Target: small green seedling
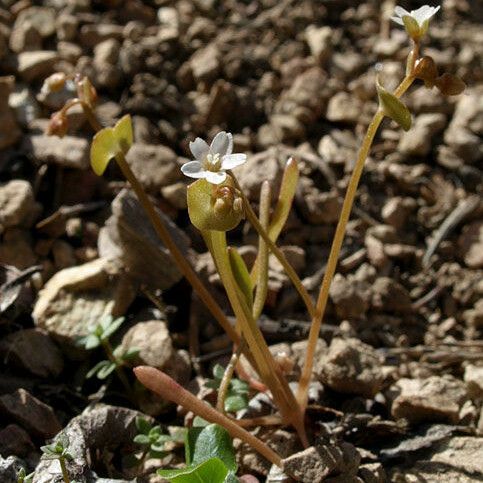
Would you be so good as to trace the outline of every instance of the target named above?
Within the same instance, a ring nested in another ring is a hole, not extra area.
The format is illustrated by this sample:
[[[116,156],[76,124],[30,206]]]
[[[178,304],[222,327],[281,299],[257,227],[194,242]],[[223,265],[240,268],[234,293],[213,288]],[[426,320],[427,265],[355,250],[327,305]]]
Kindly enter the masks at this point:
[[[160,458],[166,454],[165,444],[175,440],[175,438],[168,434],[163,434],[160,424],[153,426],[149,421],[139,416],[136,420],[136,427],[138,432],[133,441],[143,448],[143,454],[139,462],[143,461],[146,456],[153,458]]]
[[[224,402],[224,407],[226,412],[231,412],[233,413],[246,408],[248,405],[248,401],[249,385],[245,382],[235,378],[231,378],[229,386]],[[218,390],[222,382],[225,370],[221,365],[216,364],[213,369],[213,373],[214,379],[208,379],[206,383],[207,388]]]
[[[193,482],[204,483],[235,483],[239,481],[235,475],[237,470],[234,450],[231,437],[223,427],[215,424],[209,424],[203,428],[195,427],[188,431],[185,440],[185,456],[187,465],[184,469],[168,470],[158,470],[158,474],[172,483],[189,483]]]
[[[69,446],[69,439],[65,434],[61,434],[55,442],[49,445],[43,446],[40,448],[43,454],[43,459],[58,460],[61,468],[64,483],[71,483],[68,473],[66,465],[66,461],[70,461],[73,459],[72,455],[68,452]]]
[[[25,468],[21,467],[17,474],[17,483],[32,483],[35,472],[33,472],[29,474],[27,474]]]
[[[139,349],[133,348],[126,351],[120,346],[113,349],[109,339],[120,327],[124,321],[124,317],[120,317],[115,319],[111,316],[107,316],[98,323],[89,326],[87,335],[79,338],[77,344],[87,350],[91,350],[96,348],[102,346],[107,357],[107,360],[103,360],[99,362],[87,373],[86,377],[90,378],[96,375],[98,379],[103,380],[116,371],[130,398],[134,399],[133,392],[126,376],[122,368],[127,365],[127,362],[139,354]]]

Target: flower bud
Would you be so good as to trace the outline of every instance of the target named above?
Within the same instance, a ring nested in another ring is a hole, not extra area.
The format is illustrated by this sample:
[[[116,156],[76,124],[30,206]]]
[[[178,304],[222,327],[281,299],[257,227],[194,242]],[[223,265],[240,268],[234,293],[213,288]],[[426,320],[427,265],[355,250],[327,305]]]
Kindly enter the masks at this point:
[[[407,33],[410,38],[417,42],[427,31],[429,23],[426,20],[420,28],[419,22],[409,15],[406,15],[402,17],[403,24],[404,22],[405,29]]]
[[[457,95],[462,93],[466,89],[466,84],[458,77],[447,73],[443,73],[442,75],[435,79],[435,84],[442,94],[446,96]]]
[[[435,81],[438,76],[438,70],[436,65],[432,57],[428,56],[424,56],[416,62],[413,74],[416,78],[423,80],[426,87],[431,88],[435,85]]]
[[[67,133],[68,127],[68,119],[63,111],[57,111],[52,114],[48,125],[46,131],[46,135],[56,135],[62,137]]]
[[[79,99],[83,101],[92,106],[96,102],[97,98],[97,93],[94,87],[90,81],[88,77],[79,78],[79,75],[76,79],[77,91]]]

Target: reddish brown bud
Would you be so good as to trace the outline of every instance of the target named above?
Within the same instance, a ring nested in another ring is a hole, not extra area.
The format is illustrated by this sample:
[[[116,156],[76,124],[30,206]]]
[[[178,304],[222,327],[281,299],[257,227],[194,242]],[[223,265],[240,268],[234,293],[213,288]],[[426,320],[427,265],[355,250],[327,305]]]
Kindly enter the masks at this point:
[[[466,84],[458,77],[448,73],[444,73],[436,79],[434,83],[443,95],[448,96],[461,94],[466,88]]]
[[[57,111],[52,114],[51,118],[46,130],[46,135],[56,135],[62,137],[67,133],[68,127],[68,120],[65,114],[61,111]]]
[[[436,65],[432,57],[428,56],[424,56],[416,62],[413,74],[416,78],[423,80],[427,88],[431,88],[435,85],[435,81],[438,76],[438,70]]]

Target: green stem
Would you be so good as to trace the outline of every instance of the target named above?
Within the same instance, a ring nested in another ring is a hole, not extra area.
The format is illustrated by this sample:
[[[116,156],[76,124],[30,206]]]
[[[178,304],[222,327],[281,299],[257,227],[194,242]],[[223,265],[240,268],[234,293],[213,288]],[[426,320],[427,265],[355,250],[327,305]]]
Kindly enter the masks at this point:
[[[65,462],[65,458],[61,457],[60,456],[59,461],[60,465],[63,479],[64,481],[64,483],[70,483],[70,479],[68,474]]]
[[[364,138],[348,185],[326,267],[317,302],[315,315],[312,320],[308,341],[305,362],[299,382],[297,397],[300,406],[305,409],[307,403],[308,391],[317,341],[319,336],[320,328],[328,299],[331,282],[334,276],[348,221],[366,159],[368,155],[378,128],[384,117],[384,113],[379,109],[370,123]],[[403,95],[415,79],[410,75],[403,80],[394,93],[397,98]]]
[[[253,355],[260,376],[271,392],[274,400],[285,422],[292,424],[298,433],[304,446],[309,446],[305,431],[303,417],[296,400],[287,382],[277,369],[276,363],[256,322],[242,295],[238,293],[238,289],[231,270],[231,266],[227,254],[226,233],[217,231],[210,231],[204,235],[211,238],[209,245],[223,284],[233,310],[241,327],[242,333]]]
[[[116,358],[110,342],[107,339],[102,341],[102,345],[109,360],[115,365],[115,369],[119,379],[124,387],[129,398],[133,404],[136,404],[137,402],[135,395],[124,371],[122,367],[122,363]]]
[[[295,271],[286,258],[283,253],[270,238],[267,232],[263,229],[246,196],[243,192],[239,183],[231,172],[231,175],[243,201],[247,218],[252,225],[268,246],[270,250],[276,257],[282,265],[285,271],[304,302],[311,317],[314,317],[316,313],[313,301]]]
[[[265,304],[268,290],[268,247],[263,237],[259,236],[258,265],[256,291],[252,311],[254,320],[258,320]],[[259,210],[260,224],[265,231],[268,231],[269,221],[269,216],[271,197],[271,189],[268,181],[263,181],[261,189]]]

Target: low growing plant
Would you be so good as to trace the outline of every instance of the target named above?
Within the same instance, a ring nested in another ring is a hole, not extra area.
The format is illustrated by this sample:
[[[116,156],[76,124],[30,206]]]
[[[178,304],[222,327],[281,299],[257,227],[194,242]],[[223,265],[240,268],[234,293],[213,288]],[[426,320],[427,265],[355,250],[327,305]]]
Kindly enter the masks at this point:
[[[405,28],[411,45],[406,64],[406,74],[393,92],[383,86],[383,72],[379,72],[376,83],[379,105],[367,129],[350,178],[317,299],[313,301],[296,273],[276,244],[290,211],[296,189],[299,173],[297,162],[292,158],[286,164],[278,196],[272,211],[271,188],[268,182],[262,183],[258,216],[254,211],[233,170],[248,160],[245,153],[233,153],[233,136],[224,131],[217,134],[209,144],[199,137],[189,143],[194,160],[182,165],[182,173],[196,180],[187,188],[187,201],[190,220],[201,233],[212,256],[237,322],[232,327],[226,315],[175,243],[153,204],[129,166],[126,156],[134,140],[130,115],[125,115],[112,127],[102,127],[95,115],[96,93],[87,78],[76,78],[78,97],[68,102],[65,107],[52,116],[50,133],[64,135],[67,128],[66,112],[72,105],[80,104],[95,133],[91,148],[91,165],[96,174],[102,175],[113,158],[134,191],[161,240],[170,251],[179,268],[200,298],[231,339],[237,352],[244,354],[268,389],[279,412],[278,421],[295,429],[305,447],[309,444],[304,419],[316,345],[346,229],[364,166],[379,126],[385,117],[389,117],[405,130],[411,128],[411,115],[401,98],[416,80],[422,80],[427,89],[435,87],[444,95],[461,94],[465,86],[461,80],[449,73],[440,74],[431,56],[421,56],[421,42],[428,30],[430,20],[439,9],[426,5],[410,13],[397,6],[393,20]],[[311,325],[304,362],[296,394],[292,391],[281,369],[272,355],[257,323],[267,297],[268,263],[269,252],[278,259],[305,304]],[[224,414],[226,400],[215,409],[196,398],[161,371],[146,367],[137,367],[134,373],[143,384],[163,397],[182,406],[209,421],[223,426],[231,436],[239,438],[251,445],[275,465],[282,466],[282,459],[262,442],[243,429],[244,422],[235,420]],[[235,247],[230,247],[226,235],[245,218],[259,234],[258,254],[254,264],[248,268]],[[230,364],[225,386],[229,388],[234,364]],[[232,470],[221,459],[220,472]],[[57,88],[61,78],[50,79],[51,84]],[[190,465],[195,464],[194,459],[187,459]],[[179,472],[173,479],[184,476]]]
[[[61,434],[54,443],[44,446],[40,448],[43,454],[44,459],[58,460],[60,465],[61,470],[64,483],[71,483],[67,469],[66,464],[67,461],[71,461],[73,458],[69,451],[69,440],[65,434]]]

